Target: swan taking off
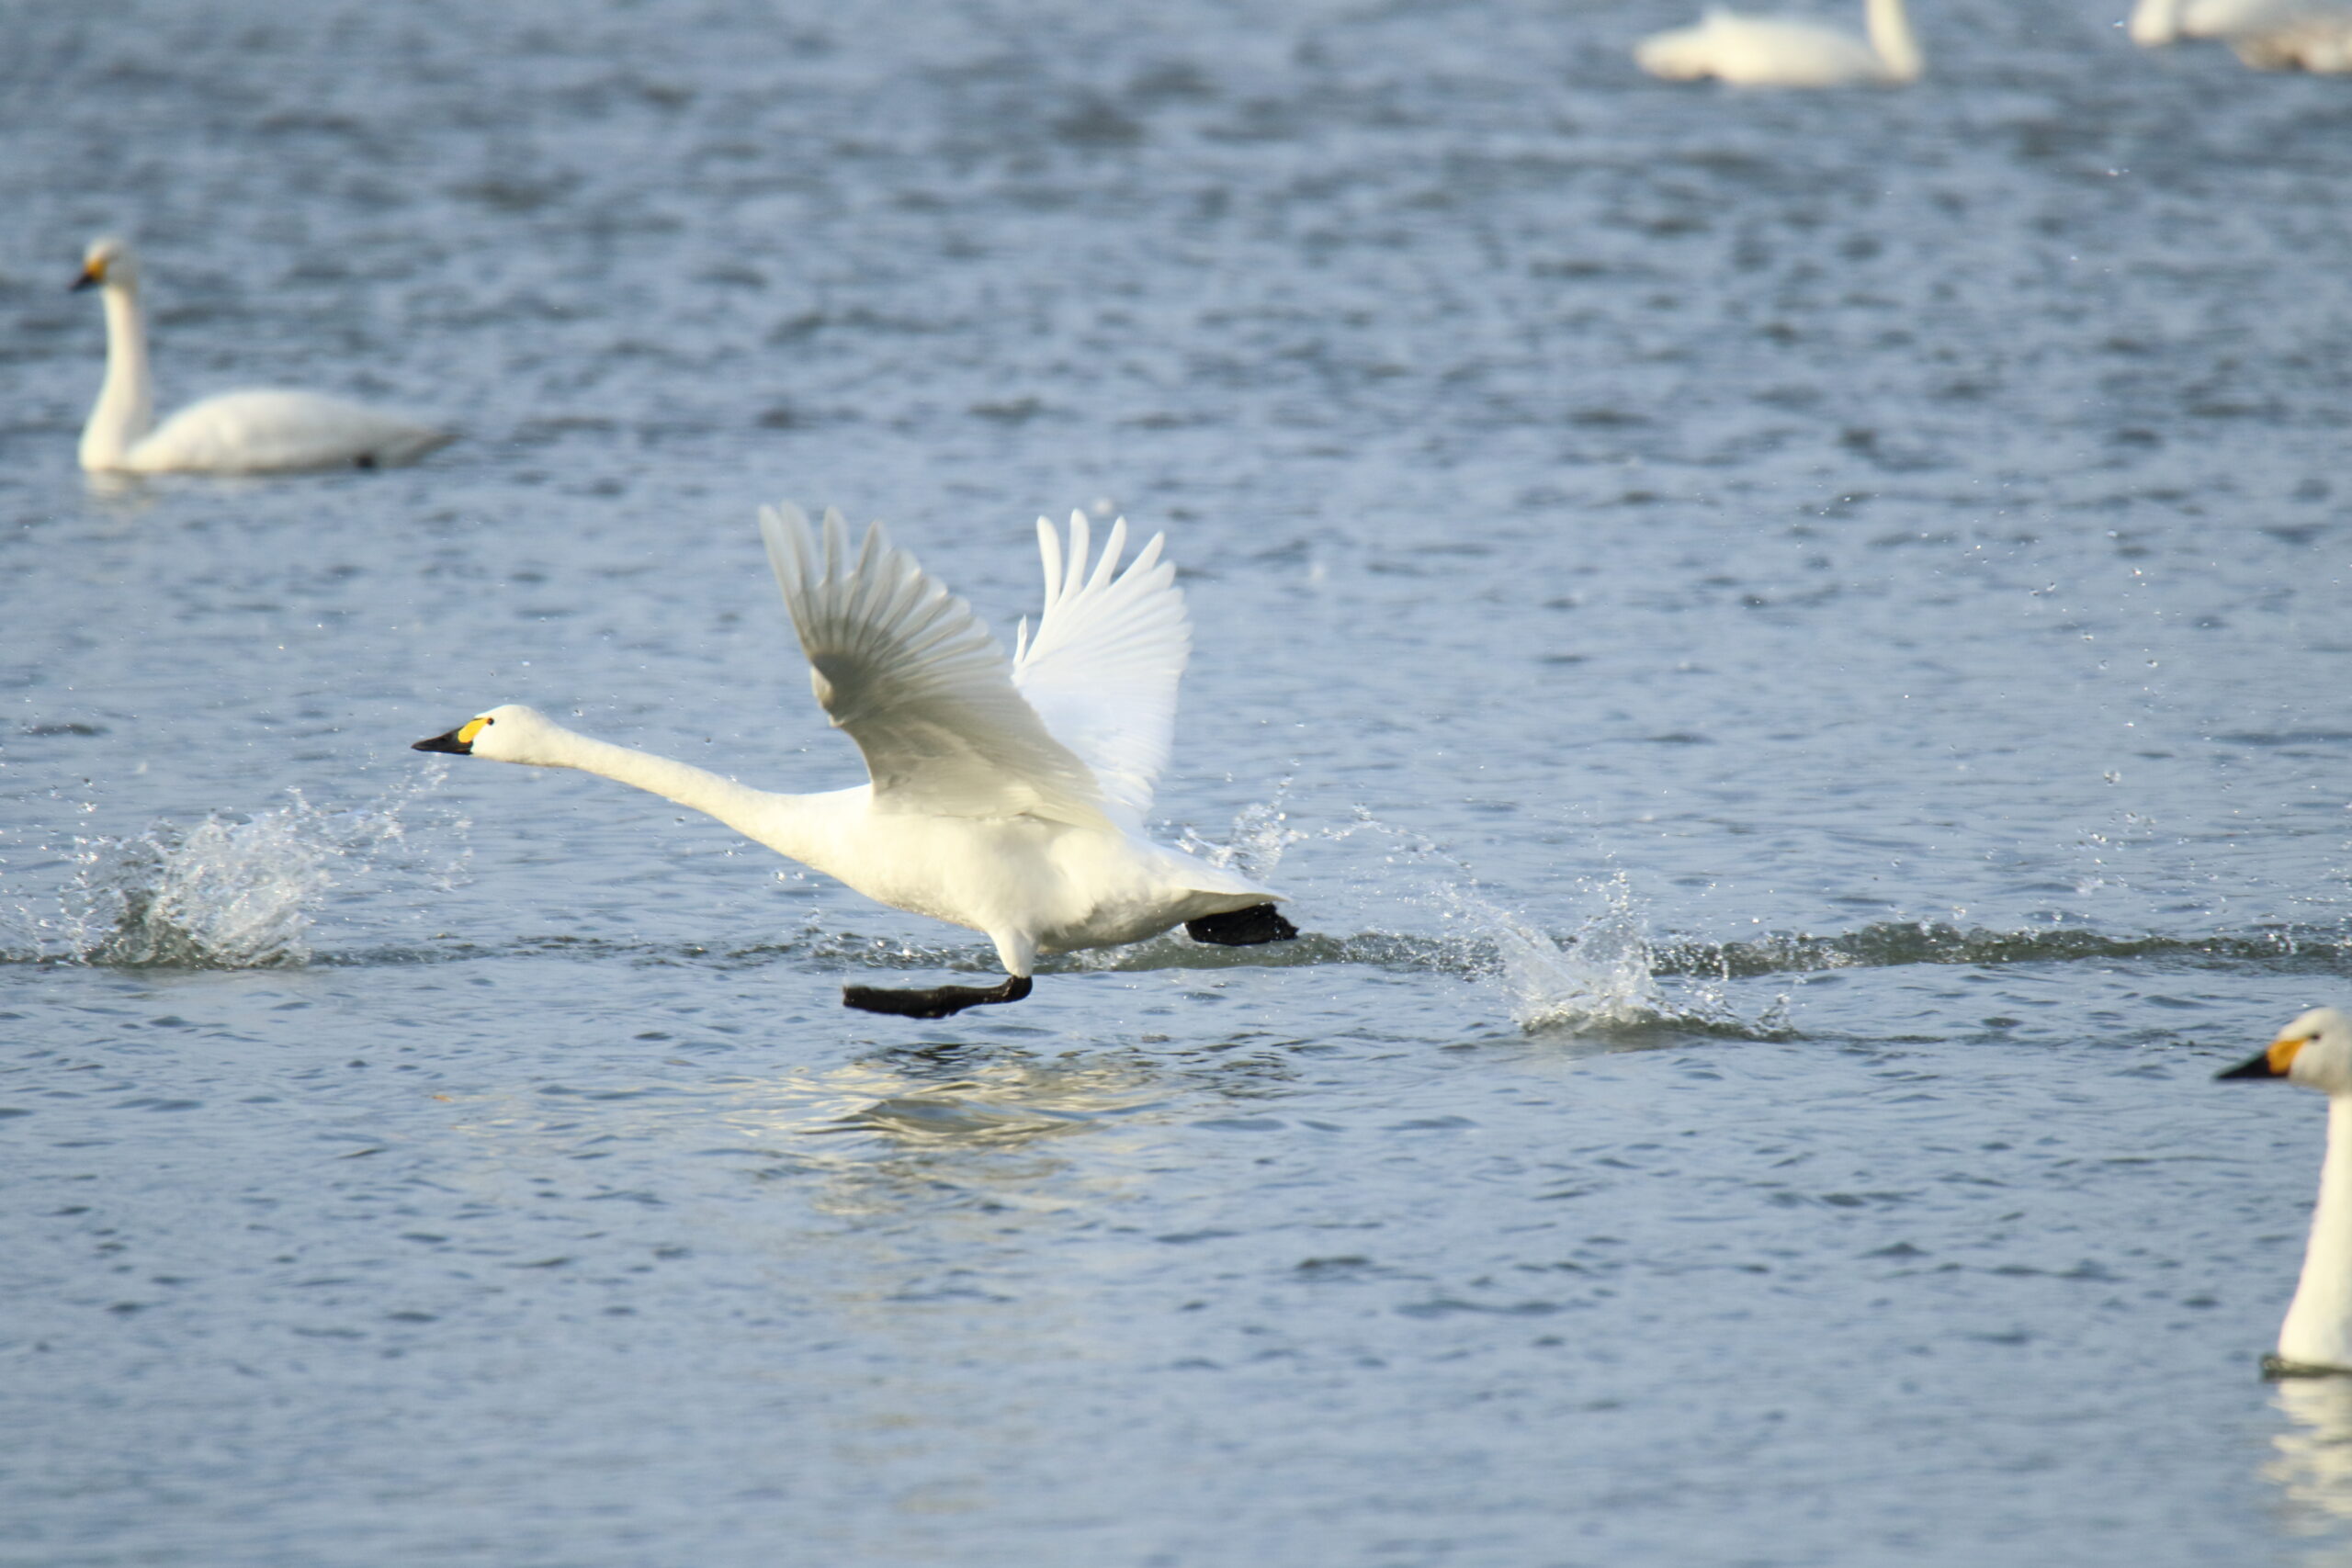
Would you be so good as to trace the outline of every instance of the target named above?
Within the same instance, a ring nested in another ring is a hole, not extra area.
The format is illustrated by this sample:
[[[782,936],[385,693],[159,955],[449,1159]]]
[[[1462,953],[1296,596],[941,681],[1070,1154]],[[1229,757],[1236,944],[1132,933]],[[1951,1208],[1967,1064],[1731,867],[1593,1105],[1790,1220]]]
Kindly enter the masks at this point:
[[[2352,1019],[2332,1007],[2306,1011],[2286,1026],[2262,1055],[2216,1076],[2230,1080],[2282,1078],[2329,1095],[2328,1142],[2304,1264],[2298,1288],[2282,1325],[2276,1355],[2264,1358],[2264,1373],[2273,1377],[2352,1372]]]
[[[184,408],[156,428],[136,258],[123,241],[104,238],[90,245],[74,289],[101,288],[107,332],[107,367],[100,392],[80,437],[79,462],[86,471],[240,473],[390,465],[413,460],[454,439],[449,433],[322,394],[283,389],[245,389],[220,394]]]
[[[869,784],[809,796],[763,793],[686,764],[571,733],[526,706],[501,705],[413,749],[596,773],[700,811],[881,903],[984,932],[1010,976],[1000,986],[895,990],[846,987],[845,1006],[925,1019],[1027,997],[1037,954],[1141,942],[1181,922],[1196,941],[1238,947],[1292,939],[1298,932],[1272,906],[1283,895],[1146,838],[1142,820],[1171,741],[1177,688],[1191,649],[1185,605],[1157,536],[1114,577],[1126,536],[1124,518],[1114,524],[1099,560],[1090,566],[1087,520],[1072,515],[1068,555],[1049,522],[1037,523],[1046,591],[1034,639],[1024,620],[1012,661],[973,614],[873,525],[854,558],[840,513],[826,513],[820,551],[803,513],[789,504],[760,513],[767,551],[807,659],[816,700],[865,754]]]
[[[2268,70],[2301,70],[2319,73],[2352,73],[2352,6],[2336,0],[2139,0],[2128,23],[2132,38],[2145,48],[2165,45],[2184,38],[2218,38],[2226,42],[2246,66]]]
[[[1739,85],[1823,87],[1862,82],[1907,83],[1921,75],[1922,58],[1901,0],[1866,0],[1867,41],[1833,27],[1800,18],[1746,16],[1711,6],[1697,25],[1653,34],[1635,46],[1634,61],[1647,73],[1669,80],[1690,80],[1712,76]]]

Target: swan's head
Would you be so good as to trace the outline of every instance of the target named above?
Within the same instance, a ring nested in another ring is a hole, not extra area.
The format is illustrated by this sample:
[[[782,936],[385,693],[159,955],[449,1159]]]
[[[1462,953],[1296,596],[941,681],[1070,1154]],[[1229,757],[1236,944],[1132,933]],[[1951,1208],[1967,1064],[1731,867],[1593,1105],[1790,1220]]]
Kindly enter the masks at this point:
[[[496,761],[532,765],[560,765],[552,759],[561,739],[569,734],[536,710],[521,705],[506,705],[486,711],[448,732],[413,743],[412,750],[481,757]]]
[[[137,282],[137,262],[128,243],[119,238],[107,237],[94,241],[85,251],[82,271],[71,287],[72,291],[101,286],[133,288]]]
[[[2308,1010],[2285,1026],[2267,1050],[2245,1063],[2216,1075],[2222,1079],[2285,1078],[2298,1085],[2331,1094],[2352,1094],[2352,1018],[2336,1009],[2325,1008]]]

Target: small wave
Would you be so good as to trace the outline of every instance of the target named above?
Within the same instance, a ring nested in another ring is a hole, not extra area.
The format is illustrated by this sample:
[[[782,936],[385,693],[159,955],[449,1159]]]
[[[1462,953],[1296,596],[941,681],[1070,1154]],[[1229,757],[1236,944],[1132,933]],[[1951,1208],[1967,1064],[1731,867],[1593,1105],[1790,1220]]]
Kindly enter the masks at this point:
[[[438,783],[429,779],[404,784],[368,806],[345,808],[314,807],[299,791],[288,790],[289,804],[241,818],[217,813],[188,828],[162,823],[134,836],[76,838],[65,856],[74,871],[47,911],[21,905],[9,914],[27,947],[6,955],[23,961],[119,966],[234,969],[300,966],[311,962],[311,935],[326,892],[392,862],[416,863],[405,844],[422,794]],[[445,887],[457,869],[452,863],[437,869]]]

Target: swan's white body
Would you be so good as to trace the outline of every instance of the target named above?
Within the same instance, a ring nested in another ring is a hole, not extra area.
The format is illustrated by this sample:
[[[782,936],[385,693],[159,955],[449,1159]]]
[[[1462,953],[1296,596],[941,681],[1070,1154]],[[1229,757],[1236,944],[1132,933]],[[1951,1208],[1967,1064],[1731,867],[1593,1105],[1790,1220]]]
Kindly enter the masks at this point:
[[[2290,1373],[2352,1372],[2352,1018],[2333,1008],[2305,1012],[2285,1027],[2265,1053],[2222,1076],[2236,1078],[2280,1077],[2329,1095],[2328,1141],[2305,1258],[2298,1287],[2281,1328],[2273,1371]]]
[[[2338,0],[2138,0],[2128,28],[2134,41],[2149,48],[2185,39],[2218,39],[2226,42],[2245,64],[2256,68],[2332,73],[2352,73],[2352,6]]]
[[[121,242],[107,240],[91,246],[78,287],[100,287],[107,333],[107,367],[102,388],[80,437],[79,463],[87,471],[149,474],[168,472],[246,473],[358,466],[389,466],[413,460],[454,438],[447,432],[323,394],[285,389],[249,389],[223,393],[194,403],[154,426],[153,384],[135,258]]]
[[[1087,523],[1074,515],[1066,572],[1059,536],[1040,520],[1047,601],[1033,640],[1024,621],[1018,660],[1011,663],[976,617],[874,525],[854,561],[839,513],[827,513],[820,553],[804,515],[790,506],[761,514],[770,557],[809,665],[816,698],[866,757],[869,784],[810,796],[766,793],[680,762],[578,735],[525,706],[500,706],[426,746],[529,765],[582,769],[686,805],[881,903],[986,933],[1010,976],[1026,979],[1038,954],[1132,943],[1182,922],[1261,906],[1282,897],[1234,873],[1149,840],[1141,824],[1172,735],[1176,691],[1191,646],[1182,599],[1156,537],[1114,578],[1126,528],[1116,522],[1091,573]]]
[[[1650,35],[1635,47],[1635,62],[1648,73],[1675,81],[1713,77],[1736,85],[1811,88],[1866,82],[1902,83],[1917,80],[1923,67],[1920,53],[1901,0],[1866,0],[1867,39],[1823,24],[1797,18],[1746,16],[1712,6],[1696,25]]]

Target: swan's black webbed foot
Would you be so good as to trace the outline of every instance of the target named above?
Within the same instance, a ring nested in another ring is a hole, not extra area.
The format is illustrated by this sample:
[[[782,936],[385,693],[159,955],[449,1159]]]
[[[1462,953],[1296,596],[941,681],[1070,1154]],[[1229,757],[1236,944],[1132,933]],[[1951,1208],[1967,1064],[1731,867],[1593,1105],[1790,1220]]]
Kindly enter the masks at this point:
[[[1185,922],[1186,933],[1198,942],[1245,947],[1296,939],[1299,931],[1271,902],[1237,910],[1211,915]]]
[[[859,986],[844,987],[842,997],[845,1007],[873,1012],[923,1019],[937,1019],[950,1016],[973,1006],[1013,1002],[1029,996],[1034,987],[1029,976],[1011,976],[1000,986],[984,987],[946,986],[912,989],[888,989]]]

